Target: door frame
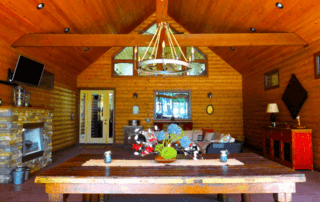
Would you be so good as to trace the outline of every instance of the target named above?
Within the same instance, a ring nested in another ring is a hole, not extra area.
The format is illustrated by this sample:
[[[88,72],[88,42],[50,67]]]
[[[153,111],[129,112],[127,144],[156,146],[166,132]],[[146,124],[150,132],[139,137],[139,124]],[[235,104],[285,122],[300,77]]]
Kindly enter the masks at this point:
[[[114,109],[113,126],[113,143],[111,144],[116,144],[116,135],[115,131],[116,125],[116,88],[95,88],[91,87],[85,88],[81,87],[77,87],[76,100],[77,98],[77,116],[76,114],[77,120],[77,142],[78,144],[82,144],[84,143],[80,143],[80,130],[79,132],[80,124],[80,118],[79,120],[80,112],[80,108],[81,104],[80,97],[80,91],[83,90],[113,90],[114,94]]]

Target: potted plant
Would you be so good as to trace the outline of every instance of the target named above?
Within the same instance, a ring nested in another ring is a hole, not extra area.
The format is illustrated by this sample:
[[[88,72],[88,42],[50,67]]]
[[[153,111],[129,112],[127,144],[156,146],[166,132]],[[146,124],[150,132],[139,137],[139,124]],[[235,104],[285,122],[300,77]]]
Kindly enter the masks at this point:
[[[167,160],[170,159],[174,159],[177,157],[177,153],[176,149],[173,148],[173,143],[175,143],[181,139],[183,138],[184,134],[182,129],[176,124],[170,124],[168,128],[168,133],[170,134],[166,136],[165,132],[164,131],[160,131],[157,136],[157,138],[159,142],[155,147],[154,151],[159,153],[160,157]]]

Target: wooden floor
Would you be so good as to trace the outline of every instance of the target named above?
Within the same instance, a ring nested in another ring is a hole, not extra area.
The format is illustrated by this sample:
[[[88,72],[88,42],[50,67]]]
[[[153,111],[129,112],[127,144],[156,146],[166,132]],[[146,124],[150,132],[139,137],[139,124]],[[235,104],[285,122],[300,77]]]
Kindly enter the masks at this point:
[[[53,164],[41,170],[35,174],[31,175],[31,178],[21,185],[16,185],[8,184],[6,185],[0,184],[0,202],[13,201],[27,201],[34,202],[47,201],[47,195],[45,192],[43,184],[38,184],[34,183],[35,175],[38,175],[47,170],[81,153],[103,154],[106,151],[112,149],[112,151],[124,156],[133,154],[133,151],[129,148],[127,148],[116,146],[109,147],[105,149],[87,149],[82,146],[78,146],[53,154]],[[187,201],[196,202],[201,201],[203,202],[216,201],[217,195],[153,195],[145,195],[147,194],[139,195],[136,194],[132,195],[112,195],[109,201],[115,201],[119,202],[130,201],[136,202],[140,201],[147,202],[152,201],[157,202],[164,201],[168,202],[179,201]],[[300,201],[303,202],[315,202],[320,201],[320,173],[316,171],[298,171],[307,176],[307,183],[297,183],[297,192],[293,196],[293,201],[296,202]],[[272,194],[255,194],[251,196],[251,201],[264,202],[273,201]],[[241,200],[240,194],[228,194],[227,197],[229,202],[240,202]],[[66,202],[74,201],[72,202],[82,201],[82,195],[78,194],[70,195]],[[96,200],[98,196],[94,194],[93,199]]]

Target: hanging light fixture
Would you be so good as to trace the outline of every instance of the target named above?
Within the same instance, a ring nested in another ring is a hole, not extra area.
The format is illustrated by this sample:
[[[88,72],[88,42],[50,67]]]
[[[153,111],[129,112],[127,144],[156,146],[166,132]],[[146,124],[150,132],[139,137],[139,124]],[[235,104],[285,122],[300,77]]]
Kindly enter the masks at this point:
[[[137,58],[137,46],[134,51],[135,55],[134,58],[138,60],[138,69],[137,67],[138,72],[142,72],[154,74],[162,74],[166,75],[175,74],[179,74],[188,72],[192,70],[191,66],[191,62],[194,61],[194,48],[192,47],[190,55],[188,59],[186,57],[178,43],[174,35],[172,30],[167,22],[166,23],[163,18],[163,22],[160,22],[153,37],[146,50],[142,57],[138,56]],[[165,53],[165,49],[166,45],[165,40],[169,45],[169,53]],[[162,54],[158,54],[158,51],[162,51]],[[161,43],[162,49],[158,48]],[[150,55],[147,59],[146,57],[149,53]],[[165,36],[161,37],[164,33]]]

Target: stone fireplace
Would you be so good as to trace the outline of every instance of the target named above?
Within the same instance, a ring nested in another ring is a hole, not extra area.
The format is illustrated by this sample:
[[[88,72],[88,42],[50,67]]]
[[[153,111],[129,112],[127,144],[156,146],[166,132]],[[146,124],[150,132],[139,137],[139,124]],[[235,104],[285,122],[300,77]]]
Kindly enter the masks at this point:
[[[30,172],[32,173],[46,166],[52,162],[52,142],[51,138],[52,134],[52,109],[32,107],[9,107],[1,106],[0,109],[0,183],[8,182],[12,170],[18,166],[26,166],[30,168]]]

